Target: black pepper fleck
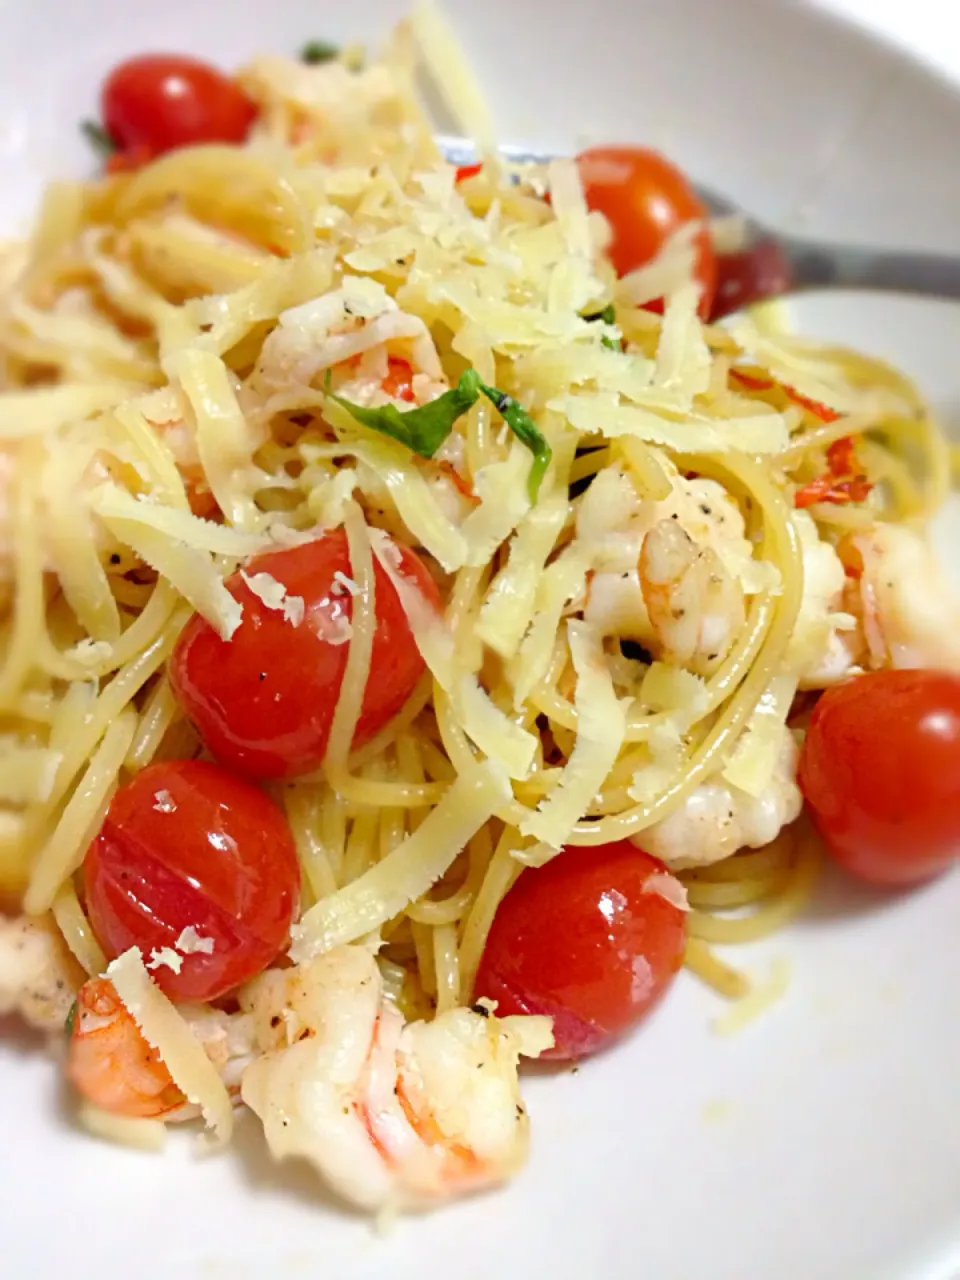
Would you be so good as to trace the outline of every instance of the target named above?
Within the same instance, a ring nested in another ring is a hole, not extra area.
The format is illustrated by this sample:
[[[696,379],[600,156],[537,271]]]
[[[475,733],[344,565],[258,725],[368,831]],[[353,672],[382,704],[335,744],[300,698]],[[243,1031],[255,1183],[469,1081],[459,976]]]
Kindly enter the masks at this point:
[[[488,1008],[481,1004],[475,1004],[471,1006],[471,1011],[480,1016],[485,1018],[489,1018],[490,1012]]]
[[[266,680],[267,673],[265,672],[260,672],[259,675],[259,679],[261,682]]]
[[[109,560],[112,565],[119,565],[121,562],[121,557],[119,553],[111,553]]]

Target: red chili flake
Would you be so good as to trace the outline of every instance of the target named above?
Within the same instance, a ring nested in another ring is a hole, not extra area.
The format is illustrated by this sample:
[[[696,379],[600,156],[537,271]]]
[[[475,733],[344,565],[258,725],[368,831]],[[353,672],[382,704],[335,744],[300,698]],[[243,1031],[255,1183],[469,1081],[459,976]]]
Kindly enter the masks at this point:
[[[837,477],[850,476],[857,473],[858,465],[855,453],[855,443],[852,436],[845,436],[836,440],[828,447],[826,455],[829,469],[832,475]]]
[[[459,183],[464,180],[479,174],[483,167],[482,163],[475,163],[468,165],[459,167],[456,172],[455,182]]]
[[[381,384],[382,390],[388,395],[395,399],[399,399],[412,403],[416,400],[412,386],[412,367],[408,362],[398,357],[390,356],[388,360],[388,372]]]
[[[772,390],[776,385],[774,380],[749,374],[737,368],[732,368],[729,373],[743,386],[749,390],[761,392]]]
[[[797,491],[794,501],[795,507],[802,509],[817,503],[828,503],[840,505],[851,502],[862,503],[867,499],[872,487],[866,476],[858,475],[846,480],[838,482],[828,475],[824,475],[809,483]]]
[[[473,503],[479,504],[480,500],[475,493],[471,484],[460,474],[449,460],[443,459],[437,459],[437,464],[442,473],[448,477],[461,495]]]
[[[822,403],[808,398],[786,384],[782,384],[784,392],[791,401],[810,412],[825,424],[837,421],[841,415]]]

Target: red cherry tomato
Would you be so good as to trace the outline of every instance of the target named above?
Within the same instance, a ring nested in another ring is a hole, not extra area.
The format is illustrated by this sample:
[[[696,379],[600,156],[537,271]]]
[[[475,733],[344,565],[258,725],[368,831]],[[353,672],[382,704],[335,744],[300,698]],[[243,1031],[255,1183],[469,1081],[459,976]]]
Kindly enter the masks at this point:
[[[823,694],[813,711],[799,765],[799,784],[831,854],[847,869],[870,882],[906,885],[926,880],[946,868],[960,853],[960,677],[931,670],[886,670],[864,674]]]
[[[186,625],[171,659],[168,673],[179,700],[213,754],[224,763],[252,777],[293,776],[314,770],[322,762],[347,660],[352,596],[335,576],[338,572],[349,581],[351,569],[346,534],[341,528],[300,546],[258,556],[246,566],[247,577],[266,572],[305,604],[305,616],[294,626],[280,610],[268,608],[237,573],[226,584],[243,608],[243,620],[230,641],[223,641],[206,621],[197,615]],[[372,677],[367,684],[354,742],[356,746],[373,737],[405,704],[425,668],[394,586],[375,560],[376,625],[371,662]],[[421,560],[412,551],[398,546],[399,572],[414,581],[431,601],[438,605],[437,589]]]
[[[541,869],[525,871],[500,906],[489,935],[476,980],[476,995],[498,1000],[498,1013],[548,1014],[554,1018],[555,1046],[547,1056],[562,1059],[582,1057],[606,1046],[642,1017],[662,995],[682,962],[685,940],[684,912],[659,893],[650,877],[670,875],[664,865],[626,840],[593,848],[568,848]]]
[[[212,951],[184,954],[179,974],[163,963],[150,971],[160,986],[173,1000],[213,1000],[263,970],[283,948],[298,905],[300,873],[292,836],[282,812],[260,790],[216,765],[199,761],[172,761],[150,765],[116,793],[83,865],[90,923],[106,953],[113,957],[136,945],[149,963],[151,951],[174,947],[183,930],[192,925],[200,938],[213,940]]]
[[[604,213],[610,224],[613,237],[608,253],[615,268],[621,276],[653,259],[671,235],[683,224],[696,220],[706,220],[708,212],[680,170],[656,151],[626,146],[610,146],[588,149],[577,157],[588,208]],[[697,257],[694,274],[701,287],[699,314],[704,321],[710,316],[717,280],[716,258],[708,232],[704,230],[696,237]],[[648,310],[662,311],[662,299],[646,304]]]
[[[212,142],[239,143],[245,139],[257,109],[236,82],[203,61],[184,56],[156,54],[135,57],[118,65],[108,77],[101,91],[101,110],[105,128],[121,152],[156,155],[181,147]]]

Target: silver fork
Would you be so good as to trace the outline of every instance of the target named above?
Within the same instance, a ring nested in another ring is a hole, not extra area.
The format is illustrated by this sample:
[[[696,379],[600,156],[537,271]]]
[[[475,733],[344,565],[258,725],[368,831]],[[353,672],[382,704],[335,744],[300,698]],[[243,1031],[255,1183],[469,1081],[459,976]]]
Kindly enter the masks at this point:
[[[697,183],[696,190],[711,214],[718,218],[738,217],[743,223],[737,251],[719,256],[719,283],[712,316],[715,320],[746,305],[808,288],[858,289],[930,296],[942,299],[960,299],[960,256],[904,250],[886,250],[790,236],[764,224],[725,197]],[[461,167],[476,162],[478,155],[470,139],[443,134],[435,139],[445,159]],[[554,155],[508,144],[499,149],[504,158],[514,163],[548,163]]]

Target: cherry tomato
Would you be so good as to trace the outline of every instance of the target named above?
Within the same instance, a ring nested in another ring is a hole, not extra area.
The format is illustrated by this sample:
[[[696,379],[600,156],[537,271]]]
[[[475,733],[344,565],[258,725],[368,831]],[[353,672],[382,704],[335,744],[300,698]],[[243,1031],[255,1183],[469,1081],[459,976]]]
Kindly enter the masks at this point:
[[[192,925],[201,939],[212,939],[212,950],[184,953],[179,973],[162,963],[150,970],[157,983],[173,1000],[213,1000],[263,970],[283,948],[299,901],[300,872],[293,839],[283,814],[261,790],[212,763],[182,760],[152,764],[116,792],[84,863],[84,881],[91,924],[106,953],[112,957],[136,945],[149,963],[152,951],[175,947],[183,930]]]
[[[267,574],[285,587],[289,597],[300,597],[306,613],[296,626],[278,609],[268,608],[237,573],[225,585],[244,608],[242,622],[230,641],[223,641],[205,620],[196,615],[185,627],[170,662],[169,673],[176,695],[212,753],[225,764],[253,777],[295,776],[316,769],[322,762],[348,656],[352,597],[343,580],[350,584],[350,562],[346,534],[341,528],[303,545],[257,556],[246,567],[246,575]],[[425,668],[394,587],[378,562],[374,561],[376,624],[371,663],[372,676],[367,685],[353,744],[359,745],[373,737],[405,704]],[[431,602],[438,604],[437,589],[423,563],[412,551],[398,546],[400,572],[415,582]]]
[[[480,964],[476,982],[476,995],[498,1000],[498,1013],[548,1014],[554,1018],[555,1046],[548,1056],[563,1059],[582,1057],[605,1047],[642,1017],[665,992],[682,961],[685,939],[684,912],[658,892],[650,877],[670,875],[664,865],[626,840],[593,848],[566,848],[542,869],[525,871],[498,908]]]
[[[799,784],[831,854],[852,873],[874,883],[911,884],[927,879],[945,869],[960,853],[960,677],[931,670],[886,670],[865,674],[823,693],[813,712],[799,765]]]
[[[257,109],[237,83],[212,66],[197,59],[176,55],[155,54],[138,56],[121,63],[112,71],[101,90],[101,108],[104,126],[121,152],[158,155],[180,147],[212,142],[239,143],[245,139]]]
[[[658,152],[630,146],[608,146],[589,149],[577,157],[588,208],[604,213],[610,224],[613,238],[607,253],[620,276],[652,260],[679,226],[694,220],[706,220],[708,212],[680,170]],[[704,230],[696,237],[697,257],[694,274],[701,287],[699,314],[704,321],[710,316],[717,280],[716,258],[708,232]],[[648,310],[662,311],[662,299],[646,304]]]

